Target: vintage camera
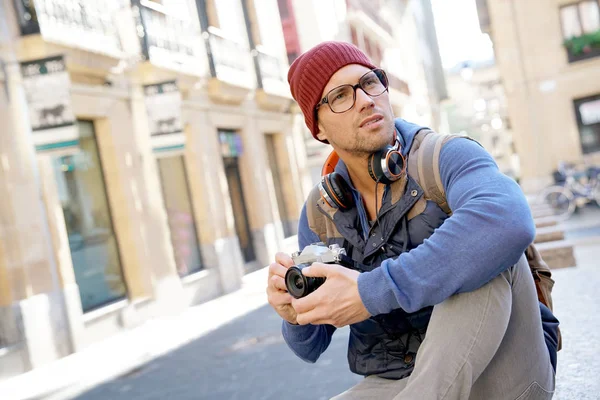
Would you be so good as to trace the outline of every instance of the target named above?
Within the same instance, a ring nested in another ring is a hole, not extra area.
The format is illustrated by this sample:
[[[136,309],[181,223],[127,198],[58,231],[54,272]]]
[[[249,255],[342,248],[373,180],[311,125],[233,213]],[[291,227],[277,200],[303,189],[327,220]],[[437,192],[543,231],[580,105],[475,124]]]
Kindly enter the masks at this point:
[[[285,282],[288,292],[295,298],[301,298],[313,292],[325,282],[325,278],[315,277],[307,277],[302,274],[302,270],[315,262],[331,264],[339,264],[349,268],[354,268],[353,264],[346,255],[345,249],[336,244],[332,245],[328,247],[322,243],[317,243],[306,246],[301,252],[296,252],[291,255],[295,265],[289,268],[285,276]]]

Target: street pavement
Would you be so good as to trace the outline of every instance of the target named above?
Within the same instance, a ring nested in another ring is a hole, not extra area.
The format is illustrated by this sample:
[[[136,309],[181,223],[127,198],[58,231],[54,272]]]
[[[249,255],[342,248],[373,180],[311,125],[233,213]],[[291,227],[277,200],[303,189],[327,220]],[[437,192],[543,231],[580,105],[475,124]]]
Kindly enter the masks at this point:
[[[280,334],[280,319],[269,306],[265,305],[234,320],[185,345],[147,363],[124,375],[79,394],[75,398],[81,400],[222,399],[327,399],[357,383],[362,378],[349,372],[346,360],[348,328],[340,329],[334,334],[331,345],[316,364],[305,363],[296,357],[288,348]],[[587,210],[575,216],[567,233],[567,238],[579,242],[576,248],[577,267],[553,271],[556,284],[553,294],[556,315],[561,321],[564,349],[559,353],[556,392],[554,399],[567,400],[600,400],[600,299],[598,292],[600,285],[600,250],[599,223],[589,224],[590,219],[600,221],[598,210]]]

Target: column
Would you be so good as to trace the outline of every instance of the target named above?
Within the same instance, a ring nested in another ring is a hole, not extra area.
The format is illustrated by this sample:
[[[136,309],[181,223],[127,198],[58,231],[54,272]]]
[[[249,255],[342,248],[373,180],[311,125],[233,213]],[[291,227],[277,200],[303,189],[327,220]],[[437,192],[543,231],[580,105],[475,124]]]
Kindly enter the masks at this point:
[[[134,82],[131,91],[131,113],[133,120],[136,149],[139,155],[138,169],[141,176],[140,199],[143,204],[143,215],[146,239],[151,262],[149,266],[154,276],[154,293],[160,307],[166,312],[171,312],[181,309],[184,305],[182,297],[182,284],[177,272],[173,253],[167,216],[162,194],[157,162],[153,154],[147,115],[142,86],[138,82]]]
[[[239,288],[244,272],[243,268],[244,262],[235,230],[233,217],[230,212],[231,205],[217,132],[217,127],[213,125],[208,116],[208,105],[186,101],[183,116],[186,138],[186,165],[188,169],[188,181],[191,193],[203,258],[207,267],[218,271],[222,293],[228,293]]]
[[[38,170],[28,117],[28,111],[17,60],[12,47],[16,40],[4,18],[11,9],[9,0],[0,4],[0,57],[5,63],[5,80],[0,82],[0,322],[3,345],[15,345],[23,351],[18,357],[10,355],[0,358],[2,374],[14,374],[49,362],[70,352],[70,345],[64,309],[64,302],[51,243],[46,214],[43,203]]]
[[[277,199],[270,181],[267,176],[269,166],[265,146],[264,132],[259,131],[257,115],[251,112],[246,115],[246,123],[241,133],[243,142],[243,153],[240,159],[240,163],[246,201],[250,220],[252,235],[258,263],[262,266],[268,266],[274,259],[275,255],[281,246],[282,230],[277,230],[274,222],[273,207],[277,207],[276,203]],[[252,105],[242,105],[247,110],[251,109]]]

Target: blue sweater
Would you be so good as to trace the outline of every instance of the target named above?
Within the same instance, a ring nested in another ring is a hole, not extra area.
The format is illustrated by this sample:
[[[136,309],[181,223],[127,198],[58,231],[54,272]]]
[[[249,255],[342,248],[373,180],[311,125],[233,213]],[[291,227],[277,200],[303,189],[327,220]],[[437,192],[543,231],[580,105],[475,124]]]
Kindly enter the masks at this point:
[[[478,289],[518,261],[526,248],[534,240],[535,226],[526,199],[517,183],[500,172],[492,157],[479,145],[469,140],[456,139],[449,142],[443,147],[440,156],[440,172],[448,203],[453,212],[451,217],[418,247],[395,258],[386,260],[377,268],[369,272],[361,273],[358,279],[358,287],[362,302],[372,315],[384,314],[398,308],[413,312],[427,306],[439,304],[454,294]],[[297,356],[308,362],[315,362],[326,349],[336,328],[329,325],[293,325],[283,321],[282,331],[285,341]],[[396,122],[403,146],[402,153],[407,154],[416,133],[421,127],[398,118]],[[298,244],[300,249],[311,243],[318,242],[319,238],[308,226],[305,204],[299,221]],[[363,205],[359,203],[359,214],[366,215]],[[345,166],[340,162],[337,167],[347,173]]]

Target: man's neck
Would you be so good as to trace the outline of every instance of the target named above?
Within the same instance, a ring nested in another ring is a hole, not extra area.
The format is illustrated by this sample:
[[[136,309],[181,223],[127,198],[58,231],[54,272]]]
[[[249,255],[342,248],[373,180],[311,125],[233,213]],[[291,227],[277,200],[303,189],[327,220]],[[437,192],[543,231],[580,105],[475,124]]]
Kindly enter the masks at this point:
[[[385,188],[384,184],[377,185],[375,182],[368,173],[368,163],[367,159],[362,160],[358,159],[346,164],[350,178],[354,187],[361,195],[367,216],[369,220],[375,220],[378,212],[382,205],[383,201],[383,196]],[[375,192],[376,186],[377,186],[377,195]]]
[[[345,164],[348,170],[349,176],[355,189],[360,192],[363,197],[368,196],[373,196],[375,192],[375,182],[370,175],[368,171],[368,159],[364,159],[359,159],[353,160]]]

